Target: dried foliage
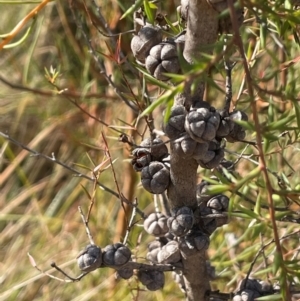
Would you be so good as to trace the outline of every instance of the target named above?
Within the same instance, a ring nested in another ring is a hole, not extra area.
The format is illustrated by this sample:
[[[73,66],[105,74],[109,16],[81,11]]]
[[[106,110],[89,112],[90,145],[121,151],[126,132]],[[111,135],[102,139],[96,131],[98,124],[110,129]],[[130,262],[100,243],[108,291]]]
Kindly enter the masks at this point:
[[[178,10],[179,1],[136,1],[134,5],[119,1],[0,1],[0,6],[5,13],[0,26],[1,41],[0,102],[0,249],[1,275],[0,300],[99,300],[99,296],[109,300],[172,300],[195,299],[187,270],[201,263],[206,278],[210,279],[210,300],[251,300],[262,295],[265,300],[296,300],[299,288],[299,229],[300,185],[299,144],[300,122],[299,46],[300,42],[299,1],[224,1],[207,0],[198,2],[213,10],[214,18],[200,20],[206,26],[210,26],[213,34],[203,31],[200,36],[207,42],[200,53],[195,51],[194,38],[185,33],[186,22],[195,13],[184,0]],[[193,169],[193,177],[179,176],[177,189],[185,181],[190,185],[177,192],[173,178],[181,170]],[[203,254],[201,260],[188,260],[199,253]],[[188,51],[196,55],[187,56]]]

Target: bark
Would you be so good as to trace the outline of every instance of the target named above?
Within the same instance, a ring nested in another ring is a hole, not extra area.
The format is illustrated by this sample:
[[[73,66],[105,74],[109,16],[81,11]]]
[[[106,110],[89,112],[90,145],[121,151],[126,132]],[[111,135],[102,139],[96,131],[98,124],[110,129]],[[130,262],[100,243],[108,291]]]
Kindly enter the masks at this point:
[[[218,12],[214,10],[212,6],[205,0],[189,0],[189,13],[187,27],[186,40],[184,52],[184,57],[188,63],[193,64],[195,60],[201,58],[201,52],[207,52],[207,46],[216,42],[218,34]],[[194,209],[197,205],[196,195],[197,175],[198,163],[193,159],[184,159],[175,155],[172,150],[173,147],[171,142],[171,166],[170,171],[171,179],[171,183],[168,188],[168,195],[171,208],[186,206]],[[206,301],[210,299],[208,295],[210,288],[209,279],[206,267],[206,251],[200,251],[192,256],[184,256],[183,261],[183,275],[184,275],[188,301]],[[195,93],[191,96],[189,89],[191,83],[187,83],[185,93],[181,94],[176,98],[175,103],[184,105],[188,108],[189,104],[195,104],[195,101],[202,100],[204,91],[204,87],[203,83],[198,85]]]

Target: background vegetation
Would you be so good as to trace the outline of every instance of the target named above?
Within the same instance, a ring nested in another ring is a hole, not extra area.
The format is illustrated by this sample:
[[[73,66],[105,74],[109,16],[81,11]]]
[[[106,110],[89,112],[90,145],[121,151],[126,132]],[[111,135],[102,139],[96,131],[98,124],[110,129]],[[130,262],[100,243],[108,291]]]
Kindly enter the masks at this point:
[[[143,96],[144,79],[136,70],[129,46],[132,33],[113,38],[107,38],[97,31],[105,32],[93,1],[50,1],[19,33],[10,43],[18,41],[25,36],[24,41],[14,47],[0,50],[0,131],[38,152],[54,158],[92,178],[94,168],[100,164],[99,181],[113,191],[117,191],[112,171],[107,160],[102,132],[106,137],[120,189],[128,199],[137,199],[142,210],[149,212],[154,208],[152,196],[140,188],[138,175],[132,172],[129,157],[131,147],[119,141],[120,131],[130,135],[138,143],[148,135],[145,121],[128,107],[108,84],[91,54],[79,22],[99,55],[99,59],[126,100],[137,99],[141,113],[148,105]],[[253,126],[251,99],[238,52],[233,48],[232,55],[238,62],[233,73],[233,100],[236,107],[247,112],[249,119],[246,143],[228,144],[226,158],[236,163],[236,171],[228,175],[234,185],[224,178],[220,190],[226,190],[231,199],[231,223],[217,230],[212,236],[208,256],[216,269],[217,278],[212,284],[212,288],[231,293],[250,270],[255,277],[275,283],[286,276],[292,283],[299,284],[299,215],[300,206],[299,155],[300,100],[299,61],[299,12],[286,1],[241,1],[246,6],[245,19],[241,34],[252,77],[265,157],[273,191],[269,191],[261,171],[255,168],[260,165],[256,142],[257,131]],[[99,296],[111,300],[179,300],[183,295],[168,275],[164,290],[155,292],[146,292],[136,279],[115,281],[113,272],[108,269],[99,269],[76,283],[59,282],[44,275],[32,267],[27,254],[31,254],[41,269],[58,277],[58,273],[49,266],[54,261],[72,275],[79,275],[75,259],[88,240],[78,210],[79,204],[86,213],[91,202],[87,193],[96,195],[89,224],[96,243],[101,246],[120,241],[124,235],[124,211],[116,196],[100,188],[94,189],[94,183],[55,163],[29,153],[0,136],[0,268],[0,300],[99,300]],[[119,20],[132,3],[101,0],[101,12],[113,33],[120,33],[133,28],[131,16]],[[0,33],[7,33],[40,2],[0,1],[1,15]],[[212,81],[208,83],[206,99],[217,108],[224,99],[224,73],[222,59],[211,70]],[[129,243],[138,259],[143,260],[149,236],[137,224],[130,233]],[[274,235],[268,200],[270,193],[273,201],[282,251],[282,259],[277,256]],[[176,11],[177,1],[165,1],[169,3],[158,5],[172,23],[177,20]],[[164,90],[148,82],[147,94],[157,99]],[[157,127],[162,123],[162,107],[155,109],[152,116]],[[199,169],[199,179],[212,176],[212,172]],[[119,46],[127,60],[117,62]],[[216,45],[216,54],[223,48]]]

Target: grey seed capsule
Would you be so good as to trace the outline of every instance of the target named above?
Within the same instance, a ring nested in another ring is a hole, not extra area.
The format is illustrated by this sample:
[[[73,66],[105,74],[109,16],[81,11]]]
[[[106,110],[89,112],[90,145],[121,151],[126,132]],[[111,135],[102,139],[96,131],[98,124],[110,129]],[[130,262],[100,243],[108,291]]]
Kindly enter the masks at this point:
[[[102,255],[103,263],[109,266],[121,266],[128,262],[130,260],[131,256],[131,252],[129,248],[121,243],[117,243],[115,244],[106,246],[103,251],[103,257]]]
[[[101,248],[95,245],[88,245],[84,250],[80,252],[80,253],[77,257],[77,263],[80,269],[81,270],[85,272],[90,272],[100,267],[102,263],[102,253]]]
[[[156,236],[158,237],[163,236],[168,233],[169,229],[167,225],[167,217],[163,214],[158,212],[156,213],[152,213],[145,219],[144,223],[144,227],[145,231],[152,235]]]

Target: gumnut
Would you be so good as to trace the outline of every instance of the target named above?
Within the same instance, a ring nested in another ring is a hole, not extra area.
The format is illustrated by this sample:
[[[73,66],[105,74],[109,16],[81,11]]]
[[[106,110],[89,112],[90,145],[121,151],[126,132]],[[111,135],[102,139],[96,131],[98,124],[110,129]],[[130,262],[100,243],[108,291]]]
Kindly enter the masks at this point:
[[[204,230],[209,236],[213,234],[216,230],[218,228],[216,219],[212,219],[210,222],[206,223]]]
[[[261,291],[259,291],[263,294],[268,294],[273,292],[274,291],[273,288],[272,284],[269,283],[269,282],[261,280],[259,280],[259,282],[261,286]]]
[[[220,118],[220,123],[216,133],[216,137],[220,139],[225,137],[228,136],[233,129],[234,127],[234,122],[228,117],[230,116],[223,117],[220,114],[221,120]]]
[[[193,230],[192,232],[187,235],[181,238],[179,244],[180,242],[180,249],[184,256],[191,256],[198,252],[207,250],[209,246],[210,241],[209,236],[200,230]]]
[[[179,245],[177,241],[171,241],[162,247],[162,248],[158,253],[157,255],[158,263],[161,263],[170,264],[179,262],[181,258],[179,247]]]
[[[155,212],[157,213],[151,213],[144,221],[144,228],[146,232],[157,237],[163,236],[168,233],[169,229],[167,225],[167,217],[163,214],[159,212]]]
[[[220,194],[213,197],[207,202],[207,207],[214,209],[221,212],[223,211],[227,211],[228,209],[229,202],[229,198],[225,195]]]
[[[185,235],[192,227],[194,223],[194,217],[193,210],[188,207],[183,207],[175,209],[174,208],[172,216],[168,218],[167,225],[168,223],[169,230],[171,233],[178,237]]]
[[[116,278],[129,279],[133,276],[133,271],[132,269],[124,268],[120,268],[122,269],[118,269],[116,273]]]
[[[232,161],[230,161],[224,158],[220,163],[218,167],[217,166],[217,171],[224,176],[227,177],[226,173],[224,173],[224,170],[226,170],[226,172],[234,172],[235,170],[235,163]]]
[[[257,297],[258,298],[262,296],[256,291],[253,291],[248,289],[244,289],[244,290],[238,293],[232,300],[235,301],[255,301]]]
[[[175,140],[173,144],[173,149],[176,154],[184,159],[192,157],[196,160],[198,160],[205,159],[206,155],[206,153],[208,150],[208,143],[200,143],[194,140],[187,134],[182,137]]]
[[[207,193],[209,185],[211,185],[210,183],[204,180],[202,180],[198,185],[197,183],[197,187],[196,194],[198,206],[201,203],[205,203],[214,196],[214,195]]]
[[[235,122],[238,121],[248,121],[248,117],[247,114],[242,111],[235,111],[231,113],[230,112],[229,117],[234,124],[233,128],[229,134],[229,135],[226,136],[227,141],[230,142],[234,143],[232,142],[240,141],[244,139],[246,135],[244,128],[240,125]]]
[[[147,138],[140,143],[141,147],[146,148],[150,151],[151,155],[152,161],[161,161],[164,157],[168,155],[168,149],[164,142],[159,138],[158,137],[154,139],[148,138]]]
[[[140,63],[144,64],[147,56],[149,55],[150,49],[154,46],[158,44],[162,41],[162,33],[160,28],[149,24],[140,29],[137,36],[136,34],[131,41],[131,48],[134,56]]]
[[[179,138],[181,134],[185,131],[184,126],[185,121],[186,111],[185,107],[181,105],[174,105],[171,110],[170,117],[168,121],[163,127],[166,134],[170,139],[174,139]]]
[[[271,284],[265,281],[254,279],[248,278],[250,279],[244,279],[240,282],[239,287],[240,289],[245,290],[243,289],[248,289],[252,291],[255,291],[262,295],[265,294],[269,294],[273,292],[273,288]]]
[[[160,162],[154,161],[149,164],[149,166],[144,167],[141,172],[141,181],[144,188],[148,191],[154,194],[160,194],[164,192],[166,190],[169,185],[170,179],[170,174],[169,170],[166,166],[166,165]]]
[[[115,244],[109,245],[104,248],[103,253],[102,259],[104,264],[110,266],[121,266],[125,264],[130,260],[131,256],[131,252],[129,248],[121,243],[117,243]]]
[[[165,277],[163,272],[155,270],[139,270],[138,275],[137,275],[142,284],[146,286],[148,290],[153,291],[163,288],[165,281]]]
[[[195,212],[196,215],[200,214],[200,222],[197,224],[201,225],[202,230],[206,233],[210,235],[219,227],[220,227],[228,223],[228,216],[224,214],[223,215],[223,211],[221,211],[207,207],[207,203],[201,203]],[[206,217],[207,215],[211,215],[213,214],[217,214],[217,216],[213,217]]]
[[[131,162],[131,163],[133,166],[134,170],[139,172],[140,171],[145,167],[149,165],[151,161],[151,155],[150,150],[145,148],[140,147],[135,149],[132,152],[133,158]]]
[[[218,167],[220,163],[224,158],[224,149],[220,144],[220,143],[215,140],[209,142],[208,150],[205,154],[205,158],[198,160],[197,161],[200,166],[207,169],[212,169]]]
[[[217,130],[219,127],[220,120],[220,116],[213,107],[207,108],[207,105],[198,108],[194,108],[190,110],[190,112],[186,115],[185,124],[185,129],[191,137],[196,141],[201,143],[205,142],[209,142],[215,139]]]
[[[177,51],[176,44],[169,42],[163,42],[151,48],[149,55],[146,59],[145,66],[149,73],[159,80],[166,81],[170,79],[165,73],[178,73],[180,69],[180,66]]]
[[[95,245],[88,244],[85,249],[81,251],[77,257],[77,263],[80,269],[81,270],[85,272],[90,272],[100,267],[102,263],[102,253],[101,248]]]
[[[158,253],[167,242],[160,239],[161,240],[155,240],[148,244],[148,251],[146,256],[147,260],[151,262],[152,263],[158,263],[158,259],[157,257]]]

